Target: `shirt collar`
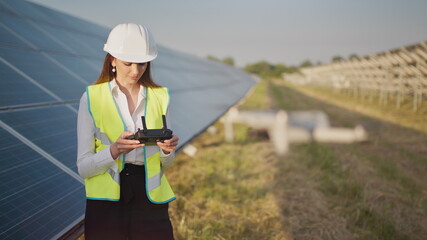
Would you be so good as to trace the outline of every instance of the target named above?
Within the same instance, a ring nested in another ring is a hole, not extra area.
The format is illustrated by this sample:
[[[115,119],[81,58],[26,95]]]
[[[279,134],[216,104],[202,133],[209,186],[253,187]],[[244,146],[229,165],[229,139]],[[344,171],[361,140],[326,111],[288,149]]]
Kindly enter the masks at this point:
[[[119,88],[115,79],[111,80],[109,83],[110,85],[110,89],[111,93],[117,93],[117,92]]]
[[[110,90],[113,95],[117,96],[118,92],[119,91],[120,91],[119,87],[116,81],[116,79],[114,79],[109,82],[110,86]],[[144,99],[146,96],[145,91],[145,87],[141,85],[140,87],[139,94],[140,99]]]

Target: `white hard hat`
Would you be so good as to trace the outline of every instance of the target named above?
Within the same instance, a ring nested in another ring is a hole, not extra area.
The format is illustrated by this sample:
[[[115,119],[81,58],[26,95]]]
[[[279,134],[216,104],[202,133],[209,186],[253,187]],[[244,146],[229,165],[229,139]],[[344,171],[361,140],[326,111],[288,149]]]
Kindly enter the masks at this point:
[[[120,24],[113,28],[110,33],[107,40],[106,44],[104,44],[104,51],[108,52],[114,57],[120,60],[128,62],[139,63],[147,62],[151,61],[157,57],[157,50],[156,45],[153,38],[151,34],[146,27],[142,26],[138,24],[130,23],[126,23],[124,24]]]

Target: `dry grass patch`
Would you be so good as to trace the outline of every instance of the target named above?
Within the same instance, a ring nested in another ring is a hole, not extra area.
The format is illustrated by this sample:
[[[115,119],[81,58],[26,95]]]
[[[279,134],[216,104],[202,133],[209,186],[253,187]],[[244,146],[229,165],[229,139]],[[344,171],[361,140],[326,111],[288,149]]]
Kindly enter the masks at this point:
[[[296,240],[316,237],[317,235],[310,236],[303,228],[309,226],[322,235],[323,223],[333,228],[323,228],[330,232],[337,231],[333,234],[323,233],[323,239],[424,239],[427,234],[427,201],[426,197],[427,183],[425,174],[426,170],[427,155],[423,154],[427,149],[427,138],[426,134],[353,112],[318,100],[295,91],[280,83],[272,82],[270,88],[276,106],[285,110],[318,109],[327,113],[333,125],[338,126],[353,127],[359,123],[367,128],[370,136],[370,142],[347,145],[311,143],[292,146],[291,152],[278,167],[293,174],[285,175],[280,181],[283,186],[283,193],[285,201],[281,205],[286,219],[297,219],[303,226],[293,224],[292,229]],[[317,199],[315,204],[301,204],[305,197],[296,200],[288,195],[300,192],[299,186],[304,187],[306,195]],[[314,223],[307,220],[313,216],[318,216],[323,212],[328,212],[332,218],[322,217],[315,218]],[[345,99],[341,99],[339,106],[346,104]],[[335,226],[328,224],[332,220],[337,221]],[[293,205],[302,206],[292,210]]]
[[[219,131],[218,135],[203,134],[193,143],[198,149],[198,153],[192,158],[180,153],[176,158],[174,166],[168,173],[168,177],[177,195],[177,200],[171,203],[170,209],[176,240],[183,239],[187,240],[196,239],[247,239],[260,240],[289,239],[285,230],[281,211],[277,204],[274,186],[275,178],[278,174],[275,165],[278,160],[270,144],[264,139],[260,139],[257,134],[251,134],[251,130],[241,125],[235,125],[235,140],[234,144],[224,142],[223,124],[217,123],[215,125]],[[267,85],[262,81],[241,108],[250,109],[257,109],[262,108],[269,104],[266,98]]]
[[[271,183],[274,182],[275,170],[273,166],[276,160],[271,148],[267,142],[247,141],[240,140],[235,145],[222,142],[222,134],[214,137],[205,132],[194,144],[199,150],[194,159],[182,154],[177,157],[174,169],[167,174],[173,185],[178,199],[171,204],[171,217],[175,229],[176,239],[286,239],[286,234],[283,227],[283,221],[273,193]],[[217,128],[222,129],[221,124],[216,124]]]

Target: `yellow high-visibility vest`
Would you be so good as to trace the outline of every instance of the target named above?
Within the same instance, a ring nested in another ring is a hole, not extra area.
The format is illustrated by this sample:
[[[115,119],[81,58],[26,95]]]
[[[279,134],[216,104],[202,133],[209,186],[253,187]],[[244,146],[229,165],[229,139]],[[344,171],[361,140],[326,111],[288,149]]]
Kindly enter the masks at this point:
[[[107,147],[117,140],[123,131],[126,131],[125,126],[110,89],[110,82],[90,86],[86,88],[88,103],[88,109],[94,121],[95,127],[95,152],[98,152]],[[160,148],[156,145],[149,146],[144,146],[144,164],[146,176],[146,189],[147,195],[150,201],[158,204],[170,202],[176,198],[162,170],[160,159]],[[88,199],[118,201],[120,198],[120,180],[119,175],[124,166],[126,155],[122,153],[116,161],[115,165],[102,174],[85,179],[86,195]],[[169,97],[168,88],[145,88],[146,92],[146,99],[144,115],[148,129],[159,129],[163,127],[162,115],[166,114],[169,103]]]

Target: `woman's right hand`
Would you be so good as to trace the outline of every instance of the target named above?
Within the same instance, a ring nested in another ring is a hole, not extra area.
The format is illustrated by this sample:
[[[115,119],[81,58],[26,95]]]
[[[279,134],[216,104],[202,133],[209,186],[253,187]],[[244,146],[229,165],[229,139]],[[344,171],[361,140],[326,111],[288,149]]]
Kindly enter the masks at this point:
[[[122,133],[118,139],[114,143],[110,145],[110,152],[113,159],[117,159],[122,153],[126,154],[136,148],[140,148],[146,144],[142,144],[137,140],[132,140],[124,139],[127,137],[133,134],[133,133],[127,131]]]

